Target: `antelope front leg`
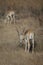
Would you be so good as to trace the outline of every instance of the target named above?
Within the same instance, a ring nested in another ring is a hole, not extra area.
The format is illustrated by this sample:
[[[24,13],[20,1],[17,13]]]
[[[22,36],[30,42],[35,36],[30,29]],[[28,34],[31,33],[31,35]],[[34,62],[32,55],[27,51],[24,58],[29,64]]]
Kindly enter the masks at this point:
[[[27,50],[27,43],[25,43],[25,53]]]
[[[30,49],[30,43],[28,39],[28,53]]]
[[[34,53],[34,39],[32,39],[32,53]]]
[[[25,38],[25,53],[27,50],[27,40]]]

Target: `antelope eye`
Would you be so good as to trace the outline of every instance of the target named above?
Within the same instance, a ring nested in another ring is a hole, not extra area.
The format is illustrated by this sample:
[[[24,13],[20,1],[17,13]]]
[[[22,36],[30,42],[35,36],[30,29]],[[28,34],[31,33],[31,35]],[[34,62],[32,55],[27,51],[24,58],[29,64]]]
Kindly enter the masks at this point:
[[[8,16],[9,18],[11,17],[9,16]]]
[[[23,40],[24,40],[24,39],[23,38]]]
[[[12,17],[13,19],[13,14]]]

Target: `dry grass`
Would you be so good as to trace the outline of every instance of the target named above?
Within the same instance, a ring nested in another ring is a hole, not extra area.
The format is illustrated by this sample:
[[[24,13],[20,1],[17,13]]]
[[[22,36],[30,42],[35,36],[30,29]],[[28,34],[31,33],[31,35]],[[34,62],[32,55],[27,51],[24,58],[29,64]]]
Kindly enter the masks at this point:
[[[4,0],[6,1],[2,0],[4,1],[0,0],[0,12],[3,13],[3,12],[6,13],[4,12],[10,9],[16,10],[16,11],[20,13],[22,10],[22,12],[26,10],[28,10],[28,12],[31,8],[40,10],[42,8],[43,10],[43,0],[12,0],[14,1],[10,0]]]
[[[43,5],[43,1],[41,0],[32,0],[34,1],[30,0],[12,0],[14,1],[10,0],[5,0],[5,3],[4,0],[2,0],[4,1],[0,0],[0,6],[6,6],[4,5],[12,7],[13,6],[17,8],[20,7],[27,7],[31,6],[34,7],[38,7],[38,8],[42,6]],[[25,1],[25,2],[24,3],[24,1]]]

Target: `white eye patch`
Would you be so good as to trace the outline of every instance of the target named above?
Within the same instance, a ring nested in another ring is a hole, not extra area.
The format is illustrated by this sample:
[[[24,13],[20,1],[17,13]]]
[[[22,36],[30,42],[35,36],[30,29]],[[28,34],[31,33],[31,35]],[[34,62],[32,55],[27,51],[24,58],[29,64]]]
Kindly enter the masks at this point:
[[[29,39],[31,39],[35,36],[33,35],[35,34],[31,33],[30,32]]]

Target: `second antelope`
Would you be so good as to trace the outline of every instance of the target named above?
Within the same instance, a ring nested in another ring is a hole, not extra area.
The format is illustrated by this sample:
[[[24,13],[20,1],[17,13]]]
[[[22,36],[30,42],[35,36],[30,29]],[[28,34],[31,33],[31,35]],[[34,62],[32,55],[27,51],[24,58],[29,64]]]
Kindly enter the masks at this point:
[[[11,22],[15,23],[15,13],[12,9],[11,11],[7,11],[6,14],[6,23],[13,23]]]

